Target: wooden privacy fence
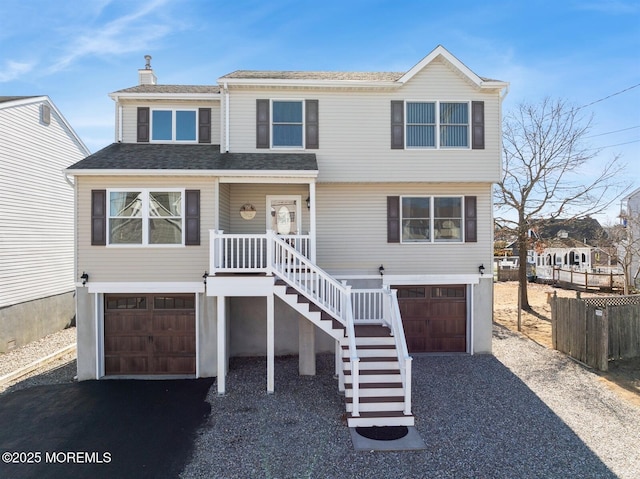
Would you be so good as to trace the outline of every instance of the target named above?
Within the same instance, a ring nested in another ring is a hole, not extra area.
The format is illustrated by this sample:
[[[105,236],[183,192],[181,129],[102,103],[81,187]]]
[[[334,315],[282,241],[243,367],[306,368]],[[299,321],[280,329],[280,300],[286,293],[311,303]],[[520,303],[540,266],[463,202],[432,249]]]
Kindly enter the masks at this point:
[[[551,302],[552,318],[552,339],[553,347],[590,366],[603,371],[607,370],[609,360],[634,358],[640,356],[640,295],[619,296],[579,299],[553,297]]]

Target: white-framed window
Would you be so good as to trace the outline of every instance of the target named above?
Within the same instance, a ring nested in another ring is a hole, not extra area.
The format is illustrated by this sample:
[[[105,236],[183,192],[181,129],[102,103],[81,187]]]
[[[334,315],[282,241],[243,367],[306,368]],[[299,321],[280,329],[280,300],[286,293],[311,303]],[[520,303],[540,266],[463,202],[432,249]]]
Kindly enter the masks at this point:
[[[110,189],[107,194],[108,202],[107,217],[108,245],[140,245],[144,246],[169,245],[184,245],[184,189]]]
[[[463,242],[463,198],[459,196],[402,196],[401,201],[401,243]]]
[[[272,148],[304,148],[304,101],[300,100],[272,100],[271,116],[272,144]]]
[[[151,114],[150,123],[151,141],[160,142],[197,142],[198,138],[197,117],[197,109],[152,109]]]
[[[469,148],[470,142],[470,125],[469,102],[436,102],[406,101],[406,148]]]

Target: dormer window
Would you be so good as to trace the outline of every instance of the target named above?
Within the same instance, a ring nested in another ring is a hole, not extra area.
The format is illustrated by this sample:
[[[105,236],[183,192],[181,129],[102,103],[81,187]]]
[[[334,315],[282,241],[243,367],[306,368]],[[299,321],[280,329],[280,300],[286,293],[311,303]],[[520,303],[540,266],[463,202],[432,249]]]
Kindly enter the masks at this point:
[[[164,142],[172,141],[179,142],[197,142],[197,110],[163,110],[159,109],[151,111],[151,141]]]

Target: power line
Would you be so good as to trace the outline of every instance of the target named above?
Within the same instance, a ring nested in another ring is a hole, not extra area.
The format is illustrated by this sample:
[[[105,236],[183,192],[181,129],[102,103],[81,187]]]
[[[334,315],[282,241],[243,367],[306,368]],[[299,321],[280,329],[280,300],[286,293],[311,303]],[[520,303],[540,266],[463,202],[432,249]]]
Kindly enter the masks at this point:
[[[640,125],[636,126],[635,126],[617,130],[598,134],[592,135],[585,137],[584,138],[584,139],[597,137],[617,133],[634,129],[640,128]]]
[[[625,145],[640,142],[640,139],[636,140],[634,140],[626,142],[610,145],[602,146],[593,148],[589,148],[588,151],[597,150],[602,150],[602,149]]]
[[[592,102],[576,108],[576,110],[581,110],[579,109],[585,108],[608,99],[623,93],[640,86],[640,83],[639,83],[625,89],[612,94],[600,99],[596,100]]]

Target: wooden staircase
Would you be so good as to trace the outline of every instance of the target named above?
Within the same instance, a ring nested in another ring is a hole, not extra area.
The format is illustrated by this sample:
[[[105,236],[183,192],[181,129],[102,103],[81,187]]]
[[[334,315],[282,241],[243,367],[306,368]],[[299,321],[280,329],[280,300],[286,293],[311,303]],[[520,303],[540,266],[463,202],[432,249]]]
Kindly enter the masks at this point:
[[[344,388],[348,427],[390,426],[414,426],[414,418],[413,414],[405,414],[405,395],[395,339],[387,327],[380,325],[358,325],[354,327],[356,348],[359,361],[358,389],[359,397],[359,414],[354,415],[353,399],[354,395],[351,361],[351,352],[349,346],[348,329],[338,320],[296,289],[281,279],[275,279],[274,294],[339,342],[342,364],[339,369],[341,375],[340,384]]]
[[[405,403],[404,392],[395,341],[388,328],[380,325],[360,325],[355,327],[357,351],[360,361],[359,394],[359,416],[352,416],[353,408],[352,404],[353,388],[348,347],[342,346],[343,356],[343,371],[345,379],[345,398],[347,413],[347,419],[349,427],[388,426],[414,426],[414,415],[404,415]]]

